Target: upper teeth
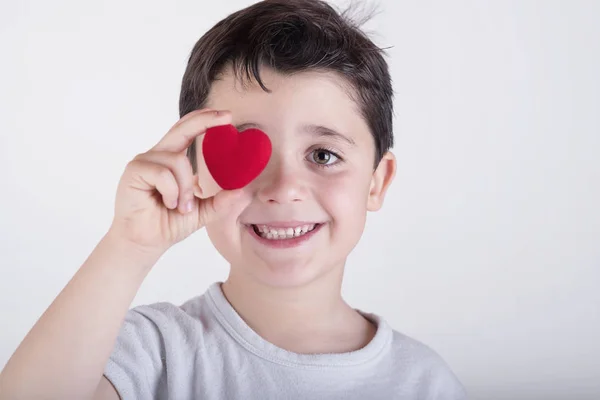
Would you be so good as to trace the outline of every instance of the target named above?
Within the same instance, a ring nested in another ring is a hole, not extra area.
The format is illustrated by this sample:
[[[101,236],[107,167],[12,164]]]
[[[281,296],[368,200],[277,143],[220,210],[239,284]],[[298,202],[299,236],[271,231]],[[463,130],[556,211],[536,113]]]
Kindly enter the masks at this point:
[[[315,224],[304,225],[295,227],[279,228],[271,227],[264,225],[255,225],[261,237],[268,239],[283,239],[301,236],[306,233],[313,230],[315,228]]]

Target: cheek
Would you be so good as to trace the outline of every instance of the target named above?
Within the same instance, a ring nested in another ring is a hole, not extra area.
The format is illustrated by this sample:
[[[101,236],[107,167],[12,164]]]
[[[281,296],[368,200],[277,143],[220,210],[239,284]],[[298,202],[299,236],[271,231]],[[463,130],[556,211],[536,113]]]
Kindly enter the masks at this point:
[[[236,257],[235,253],[239,246],[240,237],[239,232],[235,232],[238,227],[235,221],[223,220],[213,221],[205,227],[208,236],[216,250],[226,259],[231,262],[232,259]]]
[[[338,223],[348,219],[364,219],[363,214],[366,214],[366,210],[370,183],[370,177],[348,171],[324,177],[319,184],[319,191],[322,203],[333,219],[342,219],[342,221],[337,221]]]
[[[345,255],[349,254],[359,241],[364,229],[366,221],[367,203],[370,183],[370,179],[366,179],[362,174],[341,173],[326,180],[321,186],[321,204],[331,219],[331,223],[330,232],[332,243],[336,248],[336,253]]]

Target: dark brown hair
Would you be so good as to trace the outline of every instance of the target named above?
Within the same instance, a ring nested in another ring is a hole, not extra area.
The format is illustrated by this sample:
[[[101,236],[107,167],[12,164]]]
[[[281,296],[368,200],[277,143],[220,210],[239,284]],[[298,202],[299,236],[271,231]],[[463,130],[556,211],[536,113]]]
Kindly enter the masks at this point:
[[[219,22],[199,39],[192,50],[182,82],[179,106],[181,117],[190,112],[205,106],[212,83],[229,63],[239,78],[254,79],[266,92],[270,91],[262,82],[259,71],[261,66],[267,66],[283,74],[288,74],[310,70],[333,71],[346,79],[352,89],[353,95],[373,136],[375,144],[375,167],[393,144],[393,92],[388,66],[383,57],[383,49],[377,47],[348,15],[352,7],[341,13],[322,0],[264,0],[232,14]],[[188,150],[188,155],[196,172],[195,141]]]

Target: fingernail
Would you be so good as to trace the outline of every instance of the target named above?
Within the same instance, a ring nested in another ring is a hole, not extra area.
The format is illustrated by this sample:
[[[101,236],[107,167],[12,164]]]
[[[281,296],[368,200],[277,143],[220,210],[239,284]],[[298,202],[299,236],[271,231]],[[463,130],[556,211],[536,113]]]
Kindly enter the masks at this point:
[[[193,200],[191,200],[187,202],[186,205],[185,209],[187,213],[191,212],[193,208]]]

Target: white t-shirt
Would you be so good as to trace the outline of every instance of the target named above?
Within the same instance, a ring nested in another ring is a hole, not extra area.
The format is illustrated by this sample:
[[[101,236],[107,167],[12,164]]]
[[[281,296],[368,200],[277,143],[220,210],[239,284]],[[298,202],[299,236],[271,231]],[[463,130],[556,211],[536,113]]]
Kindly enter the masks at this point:
[[[379,399],[467,399],[464,388],[439,355],[425,345],[393,330],[380,316],[359,312],[378,326],[374,338],[363,348],[352,352],[333,354],[297,354],[282,349],[263,339],[248,326],[228,302],[218,282],[210,286],[204,295],[192,299],[181,306],[165,303],[137,307],[129,311],[104,374],[114,386],[123,400],[138,399],[206,400],[221,399],[348,399],[372,400]]]

